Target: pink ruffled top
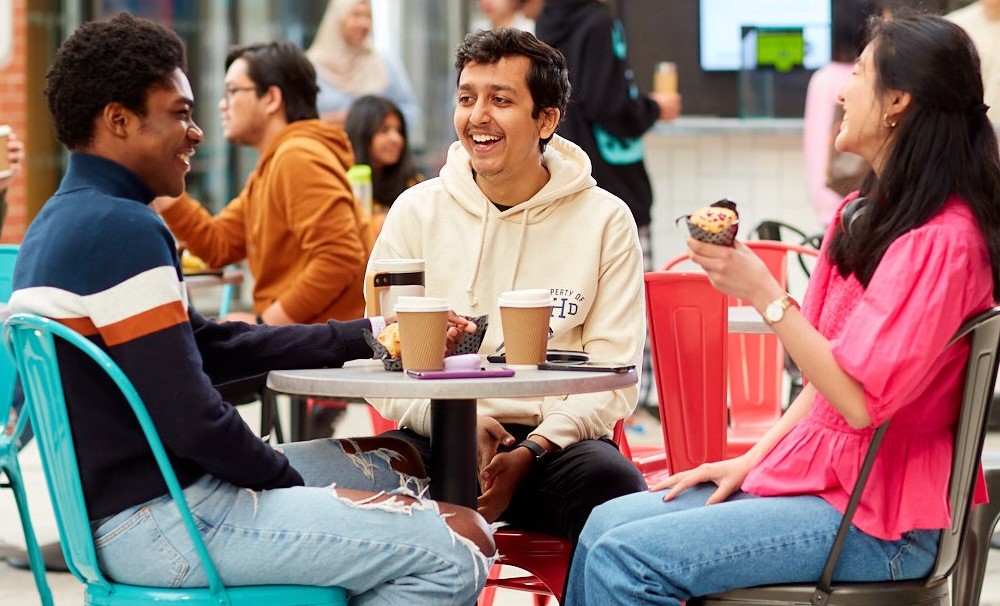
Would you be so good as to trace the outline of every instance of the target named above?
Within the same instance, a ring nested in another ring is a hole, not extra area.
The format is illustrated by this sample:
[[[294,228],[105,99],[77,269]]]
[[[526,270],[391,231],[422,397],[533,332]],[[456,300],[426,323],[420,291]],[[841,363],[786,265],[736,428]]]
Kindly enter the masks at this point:
[[[834,357],[843,369],[862,384],[873,426],[854,430],[822,394],[817,394],[810,412],[750,471],[741,488],[759,496],[812,494],[819,496],[843,513],[876,427],[892,417],[853,522],[862,531],[881,539],[896,540],[909,530],[946,528],[950,523],[948,496],[954,433],[960,406],[969,346],[968,339],[949,348],[944,347],[965,319],[993,304],[991,270],[985,241],[967,204],[955,195],[930,222],[899,237],[888,249],[866,289],[852,276],[844,278],[826,258],[826,245],[833,239],[833,226],[828,233],[804,300],[803,314],[831,343]],[[985,484],[980,473],[975,502],[986,502]],[[832,225],[839,224],[839,210]]]

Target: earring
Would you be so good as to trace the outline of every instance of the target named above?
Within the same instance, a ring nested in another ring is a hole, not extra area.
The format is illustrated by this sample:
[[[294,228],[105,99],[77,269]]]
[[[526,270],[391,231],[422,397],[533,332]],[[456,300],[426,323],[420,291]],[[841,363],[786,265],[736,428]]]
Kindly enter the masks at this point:
[[[892,129],[896,127],[898,123],[898,120],[889,121],[889,116],[886,112],[883,116],[883,123],[886,128]]]

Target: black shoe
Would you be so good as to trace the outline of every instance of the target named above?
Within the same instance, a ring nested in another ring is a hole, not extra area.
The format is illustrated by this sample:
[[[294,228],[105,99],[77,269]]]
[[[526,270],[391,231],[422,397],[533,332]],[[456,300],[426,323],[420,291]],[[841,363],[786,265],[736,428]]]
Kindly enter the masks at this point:
[[[57,542],[46,544],[41,546],[41,550],[46,571],[51,572],[69,572],[69,571],[62,552],[61,545]],[[27,570],[30,569],[30,561],[26,550],[17,548],[8,552],[6,557],[8,565],[15,568]]]

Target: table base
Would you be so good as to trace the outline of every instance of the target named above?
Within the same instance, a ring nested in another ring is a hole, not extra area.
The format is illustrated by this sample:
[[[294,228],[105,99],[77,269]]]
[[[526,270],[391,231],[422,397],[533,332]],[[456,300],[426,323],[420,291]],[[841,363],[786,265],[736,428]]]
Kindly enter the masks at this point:
[[[474,509],[477,505],[478,469],[476,430],[477,407],[475,399],[431,399],[431,445],[430,496],[435,500],[461,505]]]

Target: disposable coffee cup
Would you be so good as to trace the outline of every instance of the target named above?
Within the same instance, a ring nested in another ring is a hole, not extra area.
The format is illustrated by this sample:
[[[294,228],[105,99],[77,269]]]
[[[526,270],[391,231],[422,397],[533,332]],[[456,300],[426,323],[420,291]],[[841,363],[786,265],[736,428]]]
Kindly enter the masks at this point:
[[[673,62],[665,61],[657,64],[656,71],[654,75],[654,92],[661,93],[676,93],[678,90],[678,82],[676,64]]]
[[[391,314],[399,297],[406,296],[422,297],[425,293],[425,261],[421,259],[383,259],[373,261],[371,273],[366,277],[365,284],[366,312],[369,317]]]
[[[8,144],[9,138],[12,133],[12,128],[8,125],[0,125],[0,179],[9,177],[12,173],[10,161],[8,154]]]
[[[514,368],[532,368],[545,361],[552,304],[550,292],[546,289],[528,289],[502,292],[498,300],[503,328],[504,348],[507,366]]]
[[[401,355],[403,370],[439,371],[444,369],[444,360],[448,312],[450,308],[448,301],[442,298],[410,296],[401,296],[396,299],[394,310],[399,326]]]

